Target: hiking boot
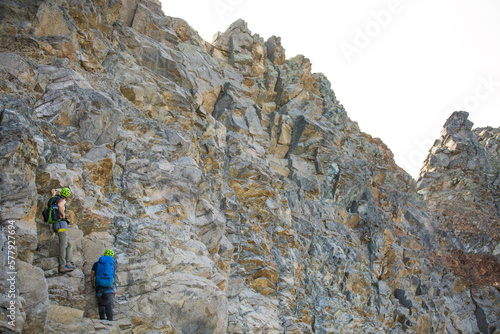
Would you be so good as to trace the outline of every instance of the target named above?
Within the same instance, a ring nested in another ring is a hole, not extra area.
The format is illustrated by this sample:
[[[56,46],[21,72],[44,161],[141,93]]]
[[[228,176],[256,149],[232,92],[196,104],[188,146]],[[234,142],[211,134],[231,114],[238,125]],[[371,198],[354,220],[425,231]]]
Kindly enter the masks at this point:
[[[59,273],[65,273],[73,271],[73,270],[70,266],[66,265],[62,266],[60,264],[59,269]]]
[[[68,262],[67,265],[68,266],[72,269],[74,270],[77,269],[76,265],[72,262]]]

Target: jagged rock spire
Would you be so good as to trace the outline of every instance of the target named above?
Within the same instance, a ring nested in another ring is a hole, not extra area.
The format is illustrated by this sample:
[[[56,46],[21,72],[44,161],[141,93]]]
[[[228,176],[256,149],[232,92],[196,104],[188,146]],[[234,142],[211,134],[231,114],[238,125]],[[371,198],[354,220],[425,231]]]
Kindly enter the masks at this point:
[[[456,248],[462,250],[468,254],[480,254],[486,257],[493,256],[500,260],[500,200],[500,161],[495,149],[491,150],[491,146],[497,145],[500,138],[498,129],[488,128],[472,129],[473,123],[468,119],[469,113],[461,111],[452,114],[446,122],[439,138],[433,145],[421,171],[417,189],[425,198],[430,209],[437,217],[439,230],[444,232]],[[495,267],[495,260],[492,259],[492,268],[485,265],[483,269],[477,268],[486,276],[490,275],[488,279],[500,285],[500,277],[491,277],[491,269]]]

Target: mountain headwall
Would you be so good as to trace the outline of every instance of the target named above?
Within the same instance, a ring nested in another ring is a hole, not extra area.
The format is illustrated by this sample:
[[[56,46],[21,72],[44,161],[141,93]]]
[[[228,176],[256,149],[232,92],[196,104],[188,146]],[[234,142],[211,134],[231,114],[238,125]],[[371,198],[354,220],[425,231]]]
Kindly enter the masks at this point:
[[[287,59],[279,37],[266,39],[251,33],[244,21],[237,21],[208,44],[183,20],[165,16],[157,0],[48,0],[0,1],[0,210],[2,227],[0,261],[6,270],[0,271],[0,328],[7,333],[456,333],[495,333],[500,331],[499,282],[475,282],[445,261],[454,248],[472,254],[497,255],[498,236],[483,237],[484,230],[460,231],[452,241],[444,231],[454,224],[453,216],[443,212],[436,186],[424,174],[418,184],[395,163],[391,152],[383,142],[364,133],[349,118],[324,75],[311,72],[311,62],[302,55]],[[63,275],[57,273],[58,239],[40,217],[52,188],[70,187],[73,193],[67,206],[76,270]],[[98,321],[96,298],[90,282],[90,268],[107,247],[116,253],[118,289],[114,302],[115,322]],[[485,185],[498,187],[498,129],[490,129],[476,139],[488,154],[477,163],[490,162]],[[488,225],[498,227],[498,193],[478,190],[477,201]],[[469,184],[455,189],[457,196],[467,191]]]

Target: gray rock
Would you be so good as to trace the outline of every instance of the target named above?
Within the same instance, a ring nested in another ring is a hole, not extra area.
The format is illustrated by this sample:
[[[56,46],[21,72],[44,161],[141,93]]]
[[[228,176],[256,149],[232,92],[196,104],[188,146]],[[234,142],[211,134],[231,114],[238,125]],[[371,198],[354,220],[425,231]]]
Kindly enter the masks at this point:
[[[25,299],[23,307],[26,314],[26,322],[23,328],[24,331],[31,332],[42,332],[46,325],[49,307],[48,284],[41,269],[18,260],[16,264],[17,268],[17,281],[19,285],[19,296]]]

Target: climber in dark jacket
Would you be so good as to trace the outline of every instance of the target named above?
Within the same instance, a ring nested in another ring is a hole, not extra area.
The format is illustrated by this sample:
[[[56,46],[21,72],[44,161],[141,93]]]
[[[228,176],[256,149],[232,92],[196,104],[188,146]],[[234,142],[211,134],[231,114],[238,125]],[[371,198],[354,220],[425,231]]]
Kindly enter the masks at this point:
[[[107,249],[104,253],[104,256],[100,257],[98,261],[94,263],[91,272],[91,279],[92,285],[96,290],[96,294],[98,302],[99,318],[103,320],[113,321],[113,315],[112,304],[113,296],[116,292],[116,283],[114,259],[114,253],[111,249]]]

